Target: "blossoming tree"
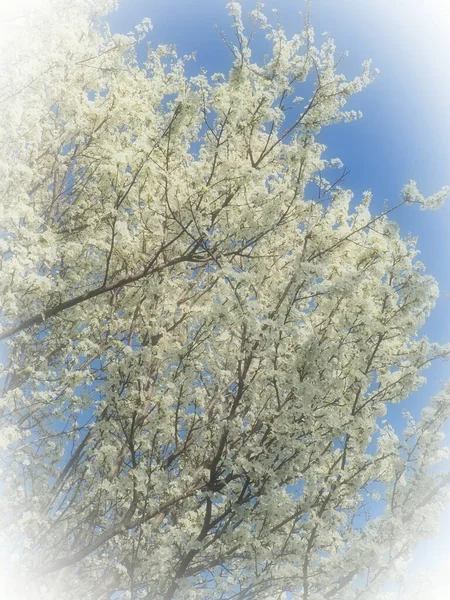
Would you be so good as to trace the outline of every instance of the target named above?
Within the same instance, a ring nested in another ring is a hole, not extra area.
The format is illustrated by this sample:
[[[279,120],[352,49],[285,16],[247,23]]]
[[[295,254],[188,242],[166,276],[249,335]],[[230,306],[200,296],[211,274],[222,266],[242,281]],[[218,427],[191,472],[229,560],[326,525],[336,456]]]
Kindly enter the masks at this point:
[[[370,63],[364,63],[362,75],[348,82],[339,71],[331,38],[317,48],[310,25],[289,40],[280,26],[270,26],[259,5],[251,15],[252,29],[246,35],[238,2],[227,5],[235,26],[230,73],[187,77],[184,63],[170,46],[150,47],[145,65],[138,62],[135,49],[151,26],[146,20],[128,35],[112,35],[99,17],[114,7],[111,0],[54,0],[32,16],[27,38],[4,50],[1,76],[0,165],[1,338],[8,348],[2,372],[1,425],[2,468],[1,505],[2,535],[14,549],[14,568],[27,598],[160,600],[298,598],[304,600],[374,598],[386,578],[398,569],[416,539],[429,531],[444,496],[449,474],[439,466],[445,456],[439,431],[450,410],[449,393],[444,391],[425,408],[418,424],[410,418],[401,437],[383,419],[387,404],[401,402],[420,385],[422,368],[449,351],[417,335],[437,296],[437,286],[416,259],[415,240],[402,238],[387,213],[371,215],[369,192],[353,206],[339,160],[327,161],[317,137],[323,126],[358,116],[343,109],[347,99],[372,81]],[[425,199],[410,181],[399,203],[438,207],[448,190]],[[252,58],[251,41],[261,29],[273,51],[261,64]]]

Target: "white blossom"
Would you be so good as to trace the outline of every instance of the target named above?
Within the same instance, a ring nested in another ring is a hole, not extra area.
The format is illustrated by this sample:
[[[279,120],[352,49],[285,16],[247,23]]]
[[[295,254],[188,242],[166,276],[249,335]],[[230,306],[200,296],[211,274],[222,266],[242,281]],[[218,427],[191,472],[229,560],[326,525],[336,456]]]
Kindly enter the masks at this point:
[[[346,101],[372,81],[375,72],[364,62],[362,75],[348,81],[338,70],[332,38],[315,47],[311,25],[292,38],[263,15],[261,2],[249,16],[271,51],[262,62],[252,57],[240,2],[228,3],[237,38],[229,73],[188,75],[173,45],[150,46],[145,64],[138,63],[137,46],[152,28],[146,19],[129,34],[113,35],[100,17],[117,5],[109,0],[48,0],[47,7],[32,14],[27,34],[5,48],[1,61],[0,254],[1,339],[9,345],[2,375],[0,446],[2,451],[1,534],[15,550],[10,559],[29,597],[71,600],[108,598],[197,600],[297,598],[307,600],[374,598],[388,577],[402,577],[406,558],[418,538],[434,530],[449,478],[439,429],[450,413],[449,387],[435,397],[417,423],[408,415],[403,436],[383,421],[389,404],[402,402],[423,383],[423,370],[431,361],[448,355],[450,348],[431,343],[419,333],[438,296],[437,284],[417,259],[415,240],[401,237],[397,223],[371,212],[372,193],[356,198],[332,168],[343,169],[340,159],[327,159],[318,134],[326,125],[359,117],[359,112],[345,111]],[[435,208],[449,189],[425,199],[412,181],[403,190],[403,202]],[[311,74],[317,78],[313,92],[305,82]]]

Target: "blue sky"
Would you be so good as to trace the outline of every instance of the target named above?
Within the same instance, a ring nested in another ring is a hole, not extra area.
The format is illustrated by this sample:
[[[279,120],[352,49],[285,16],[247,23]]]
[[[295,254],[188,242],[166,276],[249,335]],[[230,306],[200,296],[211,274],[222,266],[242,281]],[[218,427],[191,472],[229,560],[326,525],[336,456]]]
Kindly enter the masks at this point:
[[[342,70],[349,77],[358,74],[363,59],[370,58],[381,72],[373,84],[350,101],[349,108],[364,111],[363,119],[352,123],[336,125],[325,129],[319,140],[328,146],[327,156],[339,157],[350,171],[345,183],[358,196],[369,187],[374,194],[376,211],[381,210],[385,198],[392,207],[400,198],[400,190],[409,179],[415,179],[423,194],[431,194],[450,182],[450,71],[447,25],[450,21],[450,7],[447,0],[323,0],[311,0],[311,20],[316,33],[329,32],[336,41],[338,52],[348,50],[350,54],[342,64]],[[223,0],[121,0],[119,11],[109,18],[113,31],[127,32],[145,15],[151,18],[154,27],[149,37],[153,46],[159,43],[175,44],[180,55],[197,52],[194,70],[204,67],[211,73],[229,71],[231,56],[213,25],[229,33],[230,21]],[[446,295],[450,290],[450,238],[449,234],[450,206],[449,200],[442,210],[423,213],[414,207],[405,207],[393,215],[404,235],[410,232],[419,238],[420,259],[439,283],[441,293],[436,307],[423,331],[434,341],[450,342],[450,299]],[[442,579],[450,565],[450,551],[447,546],[450,535],[450,508],[441,519],[440,532],[435,539],[422,542],[415,552],[412,567],[421,566],[433,569],[435,576]],[[426,370],[427,384],[410,398],[407,408],[417,415],[424,404],[441,386],[442,380],[450,379],[450,363],[440,363]],[[302,19],[299,13],[305,6],[303,0],[266,0],[265,13],[276,7],[287,33],[292,34],[302,29]],[[402,406],[388,412],[394,425],[400,427]],[[242,0],[243,9],[253,10],[256,1]]]

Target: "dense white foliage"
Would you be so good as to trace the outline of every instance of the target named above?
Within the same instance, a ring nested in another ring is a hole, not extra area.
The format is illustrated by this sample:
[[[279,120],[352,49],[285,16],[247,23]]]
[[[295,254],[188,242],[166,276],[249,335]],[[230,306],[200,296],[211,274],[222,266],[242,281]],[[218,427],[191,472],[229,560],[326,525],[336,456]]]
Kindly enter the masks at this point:
[[[185,62],[170,47],[149,48],[146,66],[138,65],[135,49],[151,27],[147,20],[128,35],[112,35],[97,17],[115,6],[107,0],[50,0],[47,9],[34,14],[26,38],[3,50],[1,75],[0,164],[1,337],[8,343],[8,360],[2,372],[0,444],[3,452],[1,512],[2,536],[15,549],[14,568],[29,597],[71,600],[110,598],[158,600],[298,598],[304,600],[375,598],[386,576],[400,572],[414,540],[431,530],[449,477],[438,465],[446,456],[438,430],[450,412],[449,389],[436,396],[417,424],[410,417],[402,438],[383,420],[387,404],[403,401],[422,383],[422,368],[449,351],[417,335],[435,301],[438,287],[416,259],[415,240],[400,238],[398,226],[385,215],[370,214],[370,193],[351,206],[352,194],[343,187],[340,160],[327,161],[317,136],[324,125],[359,116],[343,109],[348,98],[372,81],[371,64],[364,63],[362,75],[350,81],[339,73],[332,39],[316,47],[310,26],[289,40],[281,28],[270,26],[259,5],[252,15],[255,30],[263,30],[272,51],[262,64],[253,60],[237,1],[228,4],[237,37],[228,42],[234,61],[229,74],[185,76]],[[425,199],[410,181],[399,203],[438,207],[448,190]]]

